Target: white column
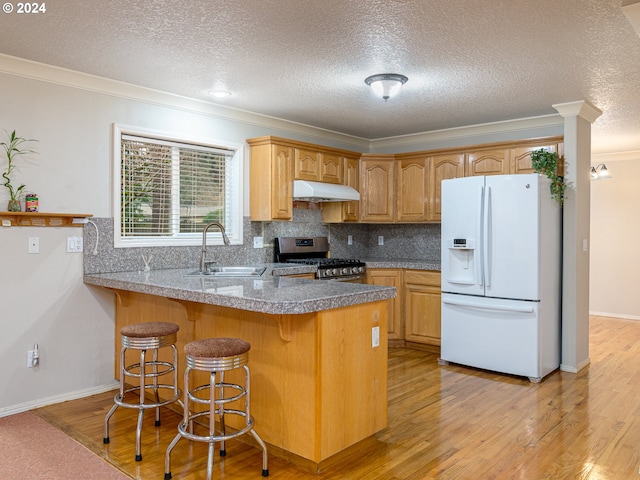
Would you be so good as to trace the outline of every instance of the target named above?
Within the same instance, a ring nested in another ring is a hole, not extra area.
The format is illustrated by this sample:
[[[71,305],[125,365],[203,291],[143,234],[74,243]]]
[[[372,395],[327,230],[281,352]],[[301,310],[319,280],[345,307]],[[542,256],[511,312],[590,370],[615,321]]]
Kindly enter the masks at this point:
[[[552,105],[564,118],[564,180],[567,185],[563,211],[563,231],[562,334],[561,370],[575,373],[589,364],[589,262],[590,212],[591,125],[603,112],[584,100]]]

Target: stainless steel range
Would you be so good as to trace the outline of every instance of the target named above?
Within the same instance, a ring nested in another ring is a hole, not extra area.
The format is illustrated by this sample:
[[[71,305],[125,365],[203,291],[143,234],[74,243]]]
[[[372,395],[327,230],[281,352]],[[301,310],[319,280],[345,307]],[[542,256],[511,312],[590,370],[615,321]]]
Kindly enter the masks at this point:
[[[274,244],[275,263],[294,263],[317,266],[316,278],[326,280],[337,280],[358,283],[364,283],[366,271],[365,263],[356,259],[334,258],[328,257],[329,251],[328,237],[280,237],[275,239]]]

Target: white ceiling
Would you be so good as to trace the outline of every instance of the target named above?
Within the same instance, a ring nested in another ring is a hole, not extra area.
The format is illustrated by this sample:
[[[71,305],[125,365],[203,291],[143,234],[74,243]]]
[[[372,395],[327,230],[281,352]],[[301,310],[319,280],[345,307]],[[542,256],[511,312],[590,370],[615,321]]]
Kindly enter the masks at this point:
[[[207,101],[206,90],[223,87],[234,93],[224,100],[208,99],[213,103],[302,123],[367,139],[374,139],[526,117],[556,114],[553,104],[586,99],[605,113],[593,125],[593,153],[640,151],[640,39],[620,7],[633,2],[620,0],[184,0],[69,0],[46,3],[46,14],[0,14],[0,53]],[[402,73],[410,78],[399,94],[386,103],[375,97],[363,80],[374,73]]]

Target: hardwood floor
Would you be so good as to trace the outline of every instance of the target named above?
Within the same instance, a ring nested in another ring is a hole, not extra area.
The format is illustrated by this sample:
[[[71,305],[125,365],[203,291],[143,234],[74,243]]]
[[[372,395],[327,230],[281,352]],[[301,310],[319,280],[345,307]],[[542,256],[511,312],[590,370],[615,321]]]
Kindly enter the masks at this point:
[[[532,384],[526,379],[451,365],[442,367],[437,364],[437,354],[393,347],[389,352],[389,427],[378,434],[374,445],[317,475],[306,472],[274,456],[269,457],[270,478],[281,480],[336,480],[510,479],[535,480],[542,479],[627,480],[640,477],[640,321],[591,317],[590,365],[577,374],[555,371],[539,384]],[[41,408],[36,412],[135,479],[163,479],[165,449],[175,434],[178,415],[164,410],[162,427],[154,427],[151,412],[145,419],[143,435],[143,462],[134,462],[136,411],[119,409],[111,420],[111,443],[103,446],[103,419],[112,402],[113,392]],[[215,459],[214,479],[261,479],[261,452],[236,441],[227,442],[227,457]],[[172,455],[172,478],[189,480],[204,479],[206,474],[206,445],[181,440]]]

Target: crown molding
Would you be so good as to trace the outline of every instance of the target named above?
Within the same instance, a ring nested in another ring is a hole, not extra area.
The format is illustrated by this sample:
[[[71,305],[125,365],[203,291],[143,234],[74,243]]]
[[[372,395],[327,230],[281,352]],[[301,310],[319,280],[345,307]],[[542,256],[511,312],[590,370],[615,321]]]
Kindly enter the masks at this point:
[[[358,147],[363,151],[368,151],[370,140],[337,132],[239,109],[217,105],[206,101],[191,98],[94,75],[32,61],[0,53],[0,73],[17,76],[54,84],[151,104],[178,109],[184,111],[226,119],[250,125],[276,129],[319,139],[345,143]]]
[[[371,140],[371,146],[372,150],[386,148],[400,147],[415,144],[423,144],[444,141],[461,138],[466,138],[484,136],[500,133],[530,130],[537,128],[549,127],[563,125],[563,120],[561,116],[556,114],[532,117],[480,124],[437,130],[426,132]]]

